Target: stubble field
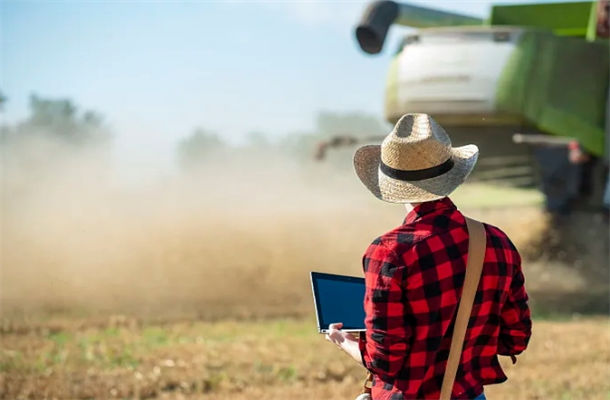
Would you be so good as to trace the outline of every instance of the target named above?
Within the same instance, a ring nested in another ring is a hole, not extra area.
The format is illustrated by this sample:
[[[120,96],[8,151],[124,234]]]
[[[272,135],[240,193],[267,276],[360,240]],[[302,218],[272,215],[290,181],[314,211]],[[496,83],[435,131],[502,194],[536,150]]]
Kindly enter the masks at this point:
[[[314,331],[315,321],[309,318],[211,322],[191,321],[164,323],[144,323],[126,318],[114,318],[96,322],[94,318],[49,321],[35,327],[5,327],[1,364],[3,398],[11,399],[50,398],[69,399],[140,398],[183,399],[349,399],[357,397],[365,370],[346,355],[339,352]],[[560,321],[536,320],[530,347],[513,367],[509,359],[500,360],[510,381],[503,384],[487,387],[486,392],[491,399],[607,399],[609,394],[608,367],[610,350],[607,319],[587,317]]]

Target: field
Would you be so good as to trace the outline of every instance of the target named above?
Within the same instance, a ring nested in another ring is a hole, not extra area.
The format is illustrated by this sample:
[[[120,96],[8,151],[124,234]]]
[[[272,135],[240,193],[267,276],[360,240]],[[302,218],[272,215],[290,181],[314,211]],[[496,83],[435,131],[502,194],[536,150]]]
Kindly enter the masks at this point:
[[[316,333],[307,273],[312,269],[359,276],[361,253],[376,235],[399,224],[405,216],[402,207],[384,205],[369,196],[348,173],[331,174],[317,166],[304,173],[287,167],[280,170],[250,171],[252,179],[243,179],[243,171],[226,172],[222,179],[207,175],[176,178],[135,190],[116,186],[111,177],[99,178],[93,186],[83,179],[90,171],[56,180],[42,179],[34,186],[23,186],[24,178],[8,182],[4,201],[1,302],[0,398],[8,399],[198,398],[215,399],[350,399],[358,393],[365,371]],[[540,211],[540,195],[534,191],[489,187],[473,184],[460,189],[453,198],[469,215],[503,227],[523,254],[525,275],[536,319],[531,346],[515,366],[503,361],[510,382],[486,389],[491,399],[608,399],[610,395],[608,307],[607,226],[598,217],[576,216],[559,228]]]
[[[86,399],[90,398],[233,399],[323,399],[354,399],[364,376],[364,369],[314,333],[315,320],[307,319],[275,319],[263,321],[248,321],[144,323],[128,318],[115,317],[105,320],[57,320],[34,326],[4,326],[1,372],[3,398],[65,398]],[[501,360],[509,378],[508,383],[487,387],[488,396],[495,399],[607,399],[610,392],[608,369],[610,350],[607,319],[588,317],[559,321],[537,320],[529,350],[512,366],[509,360]]]

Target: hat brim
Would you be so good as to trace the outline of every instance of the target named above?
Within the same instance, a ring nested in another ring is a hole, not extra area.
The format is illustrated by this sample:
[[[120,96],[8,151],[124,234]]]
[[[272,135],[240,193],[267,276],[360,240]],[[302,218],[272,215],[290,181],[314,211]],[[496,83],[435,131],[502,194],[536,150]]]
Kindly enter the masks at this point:
[[[394,203],[407,203],[431,201],[446,197],[465,181],[474,168],[479,154],[477,145],[468,145],[452,149],[453,166],[448,172],[433,178],[416,181],[405,181],[394,179],[382,173],[379,169],[381,157],[381,145],[368,145],[359,148],[353,158],[356,174],[365,186],[378,198],[384,201]]]

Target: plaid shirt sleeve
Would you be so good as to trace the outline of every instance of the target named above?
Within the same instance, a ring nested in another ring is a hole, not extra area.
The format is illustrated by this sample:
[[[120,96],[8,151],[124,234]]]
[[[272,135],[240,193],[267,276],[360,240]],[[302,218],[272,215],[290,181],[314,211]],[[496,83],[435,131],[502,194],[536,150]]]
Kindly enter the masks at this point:
[[[401,370],[408,352],[408,342],[411,336],[410,326],[404,322],[407,312],[403,292],[403,283],[405,276],[405,267],[401,259],[390,249],[377,240],[368,249],[363,259],[366,289],[364,302],[366,334],[361,336],[360,349],[365,367],[375,375],[391,378]]]
[[[527,303],[528,299],[524,284],[524,278],[521,267],[521,259],[516,249],[512,254],[517,258],[515,261],[515,268],[510,287],[507,299],[502,308],[501,316],[500,333],[498,339],[498,354],[502,355],[513,356],[521,353],[527,346],[531,333],[532,321],[531,323],[530,311]]]

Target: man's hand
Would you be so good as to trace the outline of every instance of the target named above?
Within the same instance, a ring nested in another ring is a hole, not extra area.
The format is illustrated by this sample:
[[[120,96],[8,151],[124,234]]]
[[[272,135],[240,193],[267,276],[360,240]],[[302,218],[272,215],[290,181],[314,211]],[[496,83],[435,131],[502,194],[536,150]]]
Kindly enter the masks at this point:
[[[359,342],[358,337],[351,333],[342,331],[343,323],[339,322],[340,323],[333,323],[329,325],[329,332],[326,334],[325,339],[336,345],[348,354],[355,360],[362,365],[362,358],[359,347]]]

